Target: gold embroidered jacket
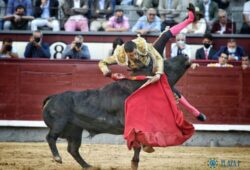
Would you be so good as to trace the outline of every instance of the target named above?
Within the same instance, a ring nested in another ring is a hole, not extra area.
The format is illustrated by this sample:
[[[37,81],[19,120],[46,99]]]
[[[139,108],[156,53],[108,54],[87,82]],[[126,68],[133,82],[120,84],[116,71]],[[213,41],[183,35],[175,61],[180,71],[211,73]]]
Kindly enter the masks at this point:
[[[114,64],[118,64],[122,66],[126,66],[132,69],[137,69],[142,67],[143,66],[148,66],[150,62],[151,58],[153,62],[153,72],[156,74],[163,74],[164,69],[163,64],[163,60],[162,56],[158,53],[152,45],[152,44],[147,43],[145,39],[141,37],[139,37],[133,40],[132,40],[137,46],[137,52],[139,55],[137,61],[135,61],[131,59],[129,59],[125,52],[124,47],[124,45],[120,46],[118,45],[114,52],[113,56],[104,59],[99,62],[99,67],[103,73],[105,75],[110,72],[111,72],[108,67],[108,65]]]

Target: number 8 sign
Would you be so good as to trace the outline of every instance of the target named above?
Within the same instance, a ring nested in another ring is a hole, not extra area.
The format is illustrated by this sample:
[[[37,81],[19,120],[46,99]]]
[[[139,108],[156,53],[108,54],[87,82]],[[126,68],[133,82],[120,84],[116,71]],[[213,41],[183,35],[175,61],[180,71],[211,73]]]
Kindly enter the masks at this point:
[[[66,48],[67,44],[66,44],[63,42],[54,42],[54,43],[50,45],[50,49],[51,57],[50,59],[62,59],[62,55],[64,51]]]

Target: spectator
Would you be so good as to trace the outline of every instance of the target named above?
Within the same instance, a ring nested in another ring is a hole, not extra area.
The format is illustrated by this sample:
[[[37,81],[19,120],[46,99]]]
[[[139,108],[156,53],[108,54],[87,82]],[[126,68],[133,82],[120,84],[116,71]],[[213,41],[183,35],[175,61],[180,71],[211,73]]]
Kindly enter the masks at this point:
[[[92,0],[91,3],[91,15],[93,20],[92,21],[90,25],[90,30],[95,32],[98,31],[104,31],[107,25],[107,19],[112,15],[113,9],[112,3],[111,0]]]
[[[170,27],[175,25],[180,22],[179,17],[181,10],[181,1],[179,0],[167,0],[169,1],[163,0],[159,0],[158,10],[162,21],[163,21],[161,27],[162,32],[164,30],[166,26],[170,26]]]
[[[149,10],[148,8],[146,15],[143,16],[139,18],[135,25],[133,26],[132,31],[143,35],[154,32],[160,32],[161,28],[160,22],[160,18],[157,16],[156,15],[156,10],[154,8],[150,8]]]
[[[5,6],[5,2],[2,0],[0,0],[0,30],[4,29],[3,28],[3,19],[2,19],[5,15],[6,7]]]
[[[203,14],[208,25],[209,31],[212,27],[212,25],[214,21],[215,21],[218,14],[218,7],[217,3],[214,2],[210,0],[201,0],[199,4],[198,5],[199,8]]]
[[[18,5],[15,10],[15,13],[12,15],[10,15],[4,16],[4,21],[5,19],[4,25],[4,29],[7,30],[11,30],[9,29],[16,30],[25,30],[29,29],[29,22],[35,18],[32,16],[25,16],[25,12],[26,10],[24,6],[22,5]]]
[[[207,67],[233,67],[233,65],[229,64],[228,65],[228,60],[229,58],[227,54],[225,53],[221,53],[218,59],[218,63],[213,63],[207,64]]]
[[[236,24],[229,19],[228,20],[227,13],[225,10],[220,9],[218,13],[218,15],[219,19],[215,21],[212,27],[211,33],[224,34],[229,34],[236,33]]]
[[[113,41],[112,45],[112,49],[109,53],[109,56],[112,56],[115,50],[118,45],[120,46],[125,43],[124,42],[120,37],[118,37]]]
[[[63,11],[66,18],[65,17],[66,23],[65,21],[64,27],[65,31],[69,31],[70,32],[74,31],[79,30],[82,32],[88,32],[89,30],[88,23],[88,19],[83,15],[87,15],[89,9],[88,4],[88,0],[66,0],[62,6]]]
[[[58,9],[59,4],[58,0],[36,0],[35,3],[35,14],[34,14],[36,19],[31,22],[31,30],[34,31],[38,30],[38,27],[42,27],[46,26],[50,28],[54,31],[59,31],[60,29],[60,25],[58,19],[57,21],[58,16],[58,12],[59,8]]]
[[[29,21],[30,21],[32,16],[32,4],[31,0],[8,0],[6,12],[6,17],[11,16],[14,16],[14,19],[16,21],[20,21],[21,17],[18,15],[16,15],[16,11],[18,6],[23,6],[25,10],[24,11],[22,18],[23,20],[25,15],[25,19],[27,16]],[[6,19],[8,20],[4,22],[4,30],[10,30],[13,25],[9,19]],[[30,24],[28,21],[28,31],[30,28]]]
[[[171,46],[171,57],[174,57],[178,55],[187,55],[190,59],[191,57],[191,48],[190,46],[186,44],[186,35],[181,33],[177,35],[176,36],[176,43],[173,43]]]
[[[250,68],[250,63],[249,58],[250,60],[250,55],[246,56],[242,56],[242,61],[241,65],[243,70],[249,68]]]
[[[243,12],[243,23],[240,33],[245,34],[250,34],[250,1],[244,3]]]
[[[5,38],[4,40],[3,38],[2,45],[0,52],[0,58],[18,58],[17,50],[14,48],[12,44],[13,40],[10,38]]]
[[[241,58],[244,54],[244,49],[242,47],[238,46],[235,40],[234,39],[230,39],[227,43],[227,46],[222,46],[218,52],[213,56],[214,59],[218,59],[218,55],[219,57],[221,53],[224,53],[228,55],[230,61],[231,60],[239,60],[237,61],[241,60]]]
[[[205,34],[203,37],[203,42],[202,40],[203,46],[203,47],[198,49],[196,52],[196,59],[209,60],[213,59],[214,54],[215,56],[216,50],[212,48],[214,47],[212,46],[213,42],[213,38],[211,34]]]
[[[70,44],[72,45],[68,45],[64,53],[63,54],[62,58],[65,59],[90,59],[90,55],[89,50],[87,46],[83,44],[84,39],[83,38],[81,35],[77,35],[76,37],[75,35],[74,41]]]
[[[196,20],[192,23],[191,23],[185,28],[181,31],[181,33],[188,34],[188,33],[195,34],[205,34],[207,27],[206,22],[203,15],[200,11],[198,7],[195,8],[196,14]]]
[[[30,41],[26,46],[24,54],[25,58],[50,58],[50,53],[49,46],[48,44],[43,42],[43,37],[42,32],[38,31],[34,31],[32,37],[31,35]]]
[[[125,15],[124,17],[124,11],[121,9],[116,9],[115,12],[114,16],[110,18],[109,19],[108,23],[107,24],[106,30],[104,31],[111,32],[125,32],[129,30],[129,24],[128,19]]]

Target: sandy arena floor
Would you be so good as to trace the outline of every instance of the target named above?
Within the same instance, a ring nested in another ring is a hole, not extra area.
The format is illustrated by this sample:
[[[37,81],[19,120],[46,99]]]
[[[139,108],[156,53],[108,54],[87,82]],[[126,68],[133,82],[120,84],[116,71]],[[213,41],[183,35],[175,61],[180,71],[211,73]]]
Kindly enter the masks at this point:
[[[156,152],[149,154],[141,151],[141,155],[140,170],[182,170],[186,169],[191,170],[220,169],[225,170],[232,170],[239,169],[250,170],[250,147],[212,147],[214,148],[206,147],[189,147],[177,146],[179,147],[156,148]],[[67,147],[66,143],[62,143],[58,144],[58,148],[63,160],[63,164],[59,164],[52,160],[52,157],[47,143],[0,143],[0,170],[80,170],[81,168],[67,151]],[[85,144],[81,146],[80,152],[87,162],[104,170],[126,170],[130,169],[130,161],[134,151],[129,151],[125,145],[109,145],[99,144],[85,145]],[[210,166],[213,167],[212,163],[217,162],[216,168],[210,168],[207,163],[210,162]],[[214,158],[214,161],[210,160]]]

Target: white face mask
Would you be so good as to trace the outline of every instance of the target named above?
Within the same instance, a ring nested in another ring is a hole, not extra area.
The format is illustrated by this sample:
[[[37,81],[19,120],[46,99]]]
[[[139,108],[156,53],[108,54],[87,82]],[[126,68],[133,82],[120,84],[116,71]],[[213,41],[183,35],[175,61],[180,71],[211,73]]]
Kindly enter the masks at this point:
[[[235,53],[236,51],[236,49],[234,48],[228,48],[228,52],[231,53]]]
[[[177,45],[181,48],[184,48],[185,46],[185,41],[181,40],[177,41]]]

